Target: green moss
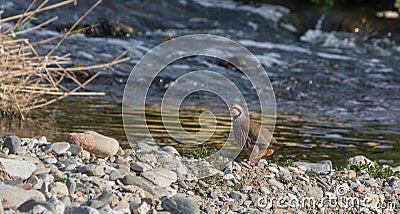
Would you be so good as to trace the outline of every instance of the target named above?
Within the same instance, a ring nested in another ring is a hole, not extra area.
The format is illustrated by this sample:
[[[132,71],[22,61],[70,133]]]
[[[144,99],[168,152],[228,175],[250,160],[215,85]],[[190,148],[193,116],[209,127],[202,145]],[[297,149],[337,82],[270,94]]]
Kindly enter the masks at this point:
[[[292,181],[283,176],[280,176],[278,179],[281,183],[286,184],[292,183],[290,182]]]
[[[195,149],[189,150],[187,150],[183,151],[183,155],[188,156],[194,157],[196,159],[202,159],[210,156],[216,152],[218,150],[215,148],[209,147],[202,145]]]
[[[294,166],[294,161],[291,159],[279,160],[281,159],[275,159],[270,162],[273,163],[279,166],[286,167],[290,166]]]
[[[57,174],[53,174],[54,180],[54,182],[59,182],[66,183],[67,178],[66,180],[66,178],[62,178],[58,175]]]
[[[386,167],[377,163],[378,162],[373,162],[375,163],[365,164],[351,164],[349,167],[349,169],[354,170],[359,176],[361,171],[367,171],[370,176],[374,178],[386,178],[392,176],[400,177],[400,172],[398,171],[394,172],[390,167]]]

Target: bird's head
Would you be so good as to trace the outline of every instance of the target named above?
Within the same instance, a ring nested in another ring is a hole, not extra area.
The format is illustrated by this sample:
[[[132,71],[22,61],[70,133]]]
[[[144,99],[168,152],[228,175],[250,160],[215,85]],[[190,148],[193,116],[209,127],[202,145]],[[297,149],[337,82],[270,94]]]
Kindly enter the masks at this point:
[[[236,118],[240,116],[241,114],[242,116],[243,110],[242,106],[239,105],[239,104],[235,104],[230,107],[228,107],[228,111],[230,111],[230,112],[233,116],[234,117]]]

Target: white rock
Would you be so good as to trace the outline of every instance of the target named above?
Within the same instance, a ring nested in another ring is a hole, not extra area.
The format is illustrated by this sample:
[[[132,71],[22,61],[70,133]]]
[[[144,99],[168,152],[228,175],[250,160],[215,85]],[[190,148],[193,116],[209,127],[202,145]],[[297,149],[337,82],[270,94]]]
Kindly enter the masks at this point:
[[[40,192],[36,190],[24,190],[24,189],[9,185],[4,184],[0,184],[0,201],[3,201],[3,206],[6,208],[8,207],[7,205],[11,206],[15,206],[17,207],[26,201],[31,199],[44,200],[45,200],[45,196]],[[7,201],[6,205],[5,203],[4,205],[4,201]]]
[[[22,160],[10,159],[0,158],[0,164],[4,167],[5,171],[15,178],[19,178],[23,180],[29,178],[36,169],[36,165],[34,163],[27,161]]]
[[[172,171],[165,169],[161,168],[161,169],[146,171],[141,173],[141,176],[145,178],[155,184],[161,187],[167,187],[171,185],[172,183],[177,181],[177,174]]]
[[[70,147],[70,144],[66,142],[59,142],[51,144],[51,147],[53,151],[54,152],[58,155],[59,155],[66,152]]]

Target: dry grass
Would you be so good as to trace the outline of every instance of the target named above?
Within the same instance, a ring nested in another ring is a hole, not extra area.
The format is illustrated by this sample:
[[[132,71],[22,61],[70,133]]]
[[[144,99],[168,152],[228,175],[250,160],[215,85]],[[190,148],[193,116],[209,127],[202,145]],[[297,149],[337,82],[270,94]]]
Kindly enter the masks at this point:
[[[37,13],[70,4],[75,2],[75,0],[65,0],[59,3],[47,5],[48,0],[44,0],[40,2],[34,0],[24,13],[16,16],[0,19],[0,25],[4,26],[4,23],[13,21],[16,23],[6,29],[0,28],[0,109],[2,113],[11,116],[19,115],[23,118],[26,113],[33,109],[43,107],[71,95],[100,95],[103,93],[95,92],[83,92],[80,90],[98,76],[105,70],[118,63],[128,60],[125,56],[126,52],[123,53],[110,62],[105,64],[79,67],[69,67],[72,63],[69,54],[59,56],[54,54],[55,50],[61,45],[68,35],[78,32],[75,28],[102,0],[97,1],[66,33],[59,36],[47,38],[43,40],[32,43],[23,35],[42,27],[54,21],[57,17],[52,18],[43,22],[39,25],[30,28],[24,29],[30,21]],[[93,69],[98,71],[92,76],[83,81],[79,81],[75,76],[74,72],[85,70],[90,70]],[[57,42],[52,49],[45,54],[39,55],[35,47],[45,44],[53,44]],[[68,89],[62,85],[67,80],[71,81],[76,85]],[[33,5],[40,5],[33,9]]]

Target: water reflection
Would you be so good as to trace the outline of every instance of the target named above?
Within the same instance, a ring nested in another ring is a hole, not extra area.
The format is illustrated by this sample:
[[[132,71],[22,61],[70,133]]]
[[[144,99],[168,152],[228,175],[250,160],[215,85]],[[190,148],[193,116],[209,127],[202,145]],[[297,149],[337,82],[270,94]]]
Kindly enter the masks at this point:
[[[327,159],[333,160],[335,164],[341,164],[349,157],[359,154],[363,154],[373,159],[386,161],[395,165],[400,163],[400,157],[398,156],[400,136],[400,126],[394,126],[374,124],[365,125],[349,124],[343,123],[337,118],[321,115],[312,120],[303,116],[290,114],[280,111],[278,116],[274,134],[277,140],[285,144],[284,148],[275,152],[272,158],[291,158],[297,160],[317,161]],[[121,114],[121,104],[98,100],[89,100],[81,101],[69,100],[50,106],[43,110],[32,112],[28,121],[20,121],[1,119],[1,135],[14,133],[22,137],[28,137],[44,135],[51,141],[64,141],[66,133],[93,130],[115,138],[122,142],[126,142],[126,137],[123,128]],[[149,107],[146,111],[147,123],[154,140],[140,133],[135,133],[137,141],[154,142],[160,145],[173,145],[182,152],[199,148],[192,144],[179,144],[169,136],[162,123],[158,107]],[[207,146],[219,149],[228,137],[231,127],[231,119],[224,106],[213,106],[212,109],[217,119],[217,127],[211,138],[206,142]],[[196,132],[200,130],[198,119],[199,114],[208,108],[201,106],[181,108],[180,121],[185,130],[189,132]],[[260,122],[260,115],[252,113],[251,118]],[[133,113],[131,117],[141,118]]]

